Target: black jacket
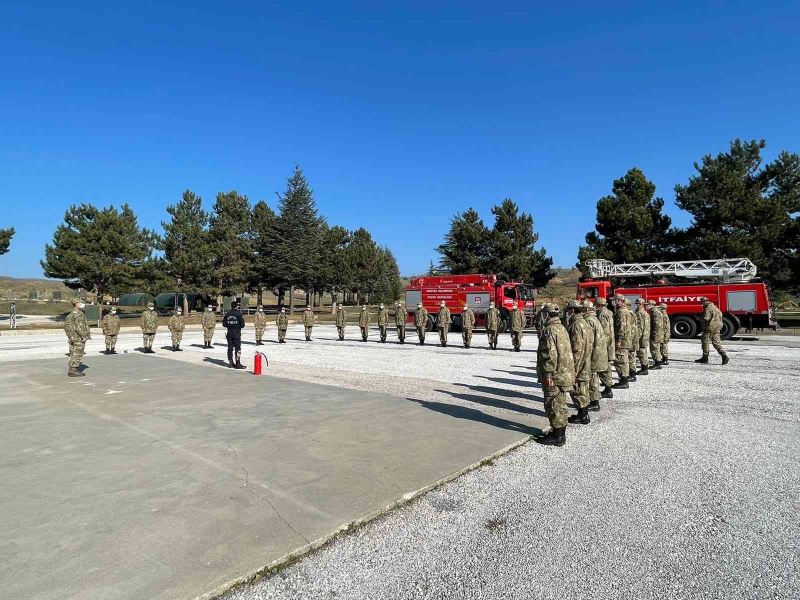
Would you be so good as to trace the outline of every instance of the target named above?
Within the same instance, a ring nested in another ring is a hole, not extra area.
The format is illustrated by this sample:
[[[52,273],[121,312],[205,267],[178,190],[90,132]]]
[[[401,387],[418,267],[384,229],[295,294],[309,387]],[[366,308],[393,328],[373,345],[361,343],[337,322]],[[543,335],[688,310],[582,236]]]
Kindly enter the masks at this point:
[[[239,309],[232,309],[227,313],[225,314],[222,320],[222,324],[227,330],[227,336],[232,337],[241,337],[241,329],[245,327],[245,321]]]

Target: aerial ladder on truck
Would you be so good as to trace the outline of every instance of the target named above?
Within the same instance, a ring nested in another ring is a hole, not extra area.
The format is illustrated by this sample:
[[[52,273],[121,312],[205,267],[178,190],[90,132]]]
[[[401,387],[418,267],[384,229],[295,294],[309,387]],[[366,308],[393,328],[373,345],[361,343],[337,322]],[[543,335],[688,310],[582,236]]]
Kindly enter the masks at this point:
[[[732,259],[724,259],[638,263],[615,264],[605,259],[588,259],[587,264],[591,277],[596,278],[621,277],[645,277],[665,275],[688,278],[717,278],[726,283],[751,281],[756,276],[757,268],[753,262],[746,258],[736,258]]]

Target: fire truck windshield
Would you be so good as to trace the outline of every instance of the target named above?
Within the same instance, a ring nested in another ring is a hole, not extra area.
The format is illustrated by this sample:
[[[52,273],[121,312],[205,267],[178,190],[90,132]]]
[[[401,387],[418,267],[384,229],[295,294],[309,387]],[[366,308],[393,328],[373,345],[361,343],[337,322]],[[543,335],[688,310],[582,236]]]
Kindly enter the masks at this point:
[[[528,286],[517,286],[518,294],[518,298],[521,300],[532,300],[531,290]]]

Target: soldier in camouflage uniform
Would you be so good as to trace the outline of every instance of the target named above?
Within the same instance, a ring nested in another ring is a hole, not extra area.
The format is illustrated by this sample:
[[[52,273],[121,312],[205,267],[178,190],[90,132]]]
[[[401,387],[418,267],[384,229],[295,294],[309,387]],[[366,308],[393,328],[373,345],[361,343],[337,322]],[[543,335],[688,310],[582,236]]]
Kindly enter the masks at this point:
[[[572,389],[575,383],[574,361],[569,336],[559,317],[560,310],[556,304],[547,304],[544,308],[548,317],[542,332],[540,344],[537,353],[537,377],[542,386],[544,394],[544,407],[550,422],[551,431],[535,440],[544,445],[564,446],[566,439],[565,434],[568,418],[566,399],[568,391]]]
[[[638,351],[638,347],[640,336],[638,329],[638,325],[635,312],[632,307],[630,299],[626,297],[625,300],[625,306],[627,311],[631,314],[633,333],[632,344],[629,350],[628,362],[629,368],[629,382],[636,382],[636,358]]]
[[[565,310],[569,314],[567,330],[569,335],[574,363],[575,379],[574,386],[569,392],[574,403],[578,409],[578,413],[569,417],[567,422],[578,424],[590,424],[590,418],[588,413],[589,395],[589,388],[592,376],[593,330],[583,316],[585,309],[580,301],[570,299]]]
[[[603,326],[595,315],[594,306],[590,301],[586,300],[583,302],[584,310],[583,317],[591,329],[593,338],[593,344],[591,360],[591,367],[592,375],[589,387],[589,409],[597,411],[600,410],[600,400],[601,396],[600,387],[600,374],[605,372],[609,369],[608,352],[608,345]]]
[[[182,315],[182,308],[177,308],[174,315],[170,319],[168,323],[168,328],[171,332],[172,350],[175,351],[182,351],[180,345],[185,327],[185,321]]]
[[[254,325],[255,333],[256,345],[263,345],[262,339],[267,324],[267,320],[262,305],[258,305],[253,321]]]
[[[337,304],[336,315],[336,324],[338,335],[338,339],[341,341],[345,339],[345,331],[347,323],[347,315],[343,305],[341,304]]]
[[[510,330],[513,348],[514,352],[520,352],[521,344],[525,322],[524,312],[518,307],[518,303],[514,302],[509,316]]]
[[[666,303],[661,303],[659,306],[661,310],[663,329],[663,336],[661,340],[660,350],[662,357],[661,365],[664,366],[669,364],[668,357],[668,346],[671,335],[671,324],[668,312],[668,308]]]
[[[402,302],[397,302],[395,309],[395,320],[397,333],[400,344],[404,344],[407,315],[406,309]]]
[[[650,334],[649,345],[650,353],[653,359],[653,364],[650,368],[654,370],[660,370],[662,358],[660,348],[663,335],[663,321],[660,309],[653,300],[648,300],[646,306],[649,315],[650,325]]]
[[[428,316],[428,312],[421,303],[418,303],[414,316],[415,327],[417,331],[420,345],[425,345],[425,338]]]
[[[729,359],[722,346],[720,334],[723,322],[723,315],[719,308],[707,298],[703,297],[701,301],[704,309],[702,334],[701,343],[703,355],[700,359],[695,360],[696,363],[705,364],[709,362],[709,357],[710,345],[713,345],[714,348],[722,358],[722,365],[728,364]]]
[[[64,330],[69,342],[69,354],[68,371],[67,375],[70,377],[82,377],[86,375],[79,370],[80,364],[85,351],[85,343],[91,338],[90,331],[83,310],[85,306],[83,302],[78,298],[73,300],[73,309],[68,315],[65,320]]]
[[[475,324],[475,314],[469,306],[469,305],[465,303],[461,318],[462,324],[462,335],[463,343],[465,348],[470,348],[473,328]]]
[[[497,346],[498,333],[500,324],[500,312],[495,306],[494,302],[490,302],[489,308],[486,314],[486,327],[489,344],[490,349],[495,350]]]
[[[449,310],[446,306],[445,301],[440,301],[440,307],[437,314],[437,327],[439,331],[440,343],[442,347],[446,347],[447,343],[447,339],[451,321],[451,314]]]
[[[640,298],[638,302],[638,307],[635,314],[637,321],[637,329],[639,333],[638,348],[638,352],[637,356],[640,362],[641,368],[636,375],[648,375],[649,369],[649,365],[648,350],[650,338],[650,317],[645,307],[645,300]]]
[[[288,318],[285,307],[281,307],[280,312],[276,319],[276,323],[278,335],[278,339],[279,343],[285,343],[285,339],[288,326]]]
[[[105,344],[106,348],[105,355],[116,354],[115,347],[120,328],[120,321],[116,307],[112,306],[109,313],[104,316],[101,322],[101,326],[105,339]]]
[[[377,318],[377,323],[379,328],[380,342],[385,343],[386,342],[389,317],[388,309],[387,309],[382,302],[379,307]]]
[[[212,340],[216,323],[216,316],[211,305],[208,305],[202,314],[201,319],[201,323],[203,330],[204,344],[204,348],[212,348]]]
[[[141,316],[140,324],[143,336],[144,353],[154,353],[152,347],[158,326],[158,316],[155,310],[154,304],[151,301]]]
[[[305,341],[311,341],[312,330],[315,323],[315,316],[312,310],[311,306],[306,306],[302,318],[303,323],[305,332]]]
[[[366,305],[362,305],[361,310],[359,317],[359,325],[361,332],[362,338],[362,342],[367,342],[368,340],[370,320],[370,314],[368,310]]]
[[[635,334],[635,327],[634,323],[635,319],[632,313],[626,306],[625,297],[617,295],[614,300],[615,308],[614,323],[615,321],[615,364],[619,377],[619,381],[611,387],[614,389],[627,389],[629,386],[629,354],[632,347]]]
[[[598,320],[602,325],[607,347],[608,365],[606,371],[598,374],[603,387],[601,398],[613,398],[613,370],[616,351],[615,336],[614,313],[609,309],[605,298],[598,297],[596,307],[596,315]]]

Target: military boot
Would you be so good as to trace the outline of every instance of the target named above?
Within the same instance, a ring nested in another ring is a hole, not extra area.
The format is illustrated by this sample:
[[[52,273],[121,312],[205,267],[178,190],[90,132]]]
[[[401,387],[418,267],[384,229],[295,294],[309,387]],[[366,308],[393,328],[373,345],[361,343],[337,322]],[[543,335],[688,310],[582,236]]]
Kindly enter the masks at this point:
[[[67,372],[68,377],[84,377],[85,375],[83,372],[79,371],[77,367],[69,367],[68,370],[68,374]]]
[[[636,380],[636,375],[635,371],[631,370],[631,371],[628,378],[627,379],[628,382],[635,382]]]
[[[726,365],[729,361],[727,354],[723,353],[722,356],[722,365]]]
[[[599,411],[600,409],[600,401],[598,400],[591,400],[588,406],[589,409],[593,411]]]
[[[567,427],[553,428],[548,434],[535,439],[536,442],[542,445],[558,446],[559,447],[564,445],[566,440],[565,432],[566,428]]]
[[[613,392],[610,386],[604,386],[601,395],[602,398],[613,398]]]
[[[640,375],[648,375],[649,368],[648,366],[644,366],[635,374]]]
[[[706,364],[709,362],[708,358],[708,354],[703,354],[703,356],[699,359],[697,359],[693,362],[701,364]]]
[[[590,424],[590,417],[588,413],[588,407],[578,408],[578,413],[567,418],[569,423],[578,424]]]
[[[628,389],[629,387],[629,378],[627,377],[620,377],[620,380],[615,384],[610,387],[613,389]]]
[[[241,363],[239,359],[238,358],[233,368],[241,370],[242,369],[246,369],[246,367]]]
[[[181,351],[182,351],[179,344],[177,345],[176,345],[175,349],[180,352]]]
[[[663,367],[661,367],[661,362],[657,361],[655,361],[653,365],[649,368],[655,370],[659,370]]]
[[[661,364],[662,366],[670,364],[667,358],[663,358],[661,362]]]

